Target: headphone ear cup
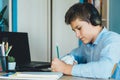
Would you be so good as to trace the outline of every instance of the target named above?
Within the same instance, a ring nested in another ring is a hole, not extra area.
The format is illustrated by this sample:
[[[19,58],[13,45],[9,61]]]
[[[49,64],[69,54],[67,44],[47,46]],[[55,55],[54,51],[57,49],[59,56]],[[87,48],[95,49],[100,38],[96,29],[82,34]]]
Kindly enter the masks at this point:
[[[99,17],[100,16],[91,15],[90,20],[91,24],[95,26],[100,25],[101,25],[101,21]]]
[[[95,22],[93,14],[92,16],[91,14],[90,19],[91,24],[95,26],[96,25]]]

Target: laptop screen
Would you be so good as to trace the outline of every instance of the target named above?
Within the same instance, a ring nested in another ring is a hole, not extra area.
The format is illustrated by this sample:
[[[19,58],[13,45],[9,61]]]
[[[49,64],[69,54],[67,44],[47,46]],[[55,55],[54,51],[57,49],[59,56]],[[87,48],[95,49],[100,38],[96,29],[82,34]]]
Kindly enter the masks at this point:
[[[20,66],[18,65],[23,65],[31,62],[30,55],[29,45],[28,38],[28,34],[23,32],[0,32],[0,40],[1,44],[4,40],[4,42],[8,42],[9,46],[12,45],[12,48],[9,54],[9,56],[14,56],[16,60],[17,65]]]

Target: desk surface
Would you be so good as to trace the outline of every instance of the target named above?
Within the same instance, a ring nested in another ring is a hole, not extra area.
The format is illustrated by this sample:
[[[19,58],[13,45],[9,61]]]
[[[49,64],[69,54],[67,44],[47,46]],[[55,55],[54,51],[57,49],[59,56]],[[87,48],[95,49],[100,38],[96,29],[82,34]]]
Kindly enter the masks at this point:
[[[60,80],[114,80],[112,79],[97,79],[85,78],[78,77],[68,76],[64,76],[59,79]]]
[[[58,80],[115,80],[113,79],[98,79],[86,78],[77,77],[71,76],[63,76]],[[0,78],[0,80],[9,80],[7,79],[9,78],[6,79]],[[24,80],[22,79],[16,79],[18,80]],[[10,80],[16,80],[14,79],[9,79]],[[28,79],[23,79],[26,80],[30,80]],[[0,75],[2,74],[1,72]]]

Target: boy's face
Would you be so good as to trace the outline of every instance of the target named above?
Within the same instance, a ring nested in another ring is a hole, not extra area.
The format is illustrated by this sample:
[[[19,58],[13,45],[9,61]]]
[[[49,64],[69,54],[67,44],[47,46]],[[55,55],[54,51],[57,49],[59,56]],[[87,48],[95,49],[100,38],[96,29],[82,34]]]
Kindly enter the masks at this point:
[[[71,25],[72,30],[76,33],[76,37],[78,38],[85,44],[92,42],[93,44],[95,36],[93,35],[95,34],[94,31],[94,26],[90,25],[92,24],[85,21],[81,21],[80,19],[75,19],[77,20],[72,21],[70,25]]]

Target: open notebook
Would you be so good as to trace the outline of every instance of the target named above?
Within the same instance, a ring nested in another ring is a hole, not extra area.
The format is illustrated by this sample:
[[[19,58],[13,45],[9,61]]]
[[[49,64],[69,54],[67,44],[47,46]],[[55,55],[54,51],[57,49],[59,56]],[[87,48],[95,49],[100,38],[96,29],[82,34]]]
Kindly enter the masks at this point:
[[[64,73],[58,72],[16,72],[16,73],[8,76],[4,76],[5,74],[2,76],[0,76],[0,79],[3,79],[1,78],[6,79],[18,79],[31,80],[57,80],[64,75],[62,74]]]
[[[8,42],[10,46],[11,45],[13,46],[9,54],[10,55],[15,57],[17,65],[16,70],[19,71],[41,71],[42,68],[46,68],[50,67],[50,62],[33,61],[31,61],[31,59],[29,47],[29,43],[28,34],[24,32],[0,32],[0,40],[1,44],[4,40],[4,42]]]

